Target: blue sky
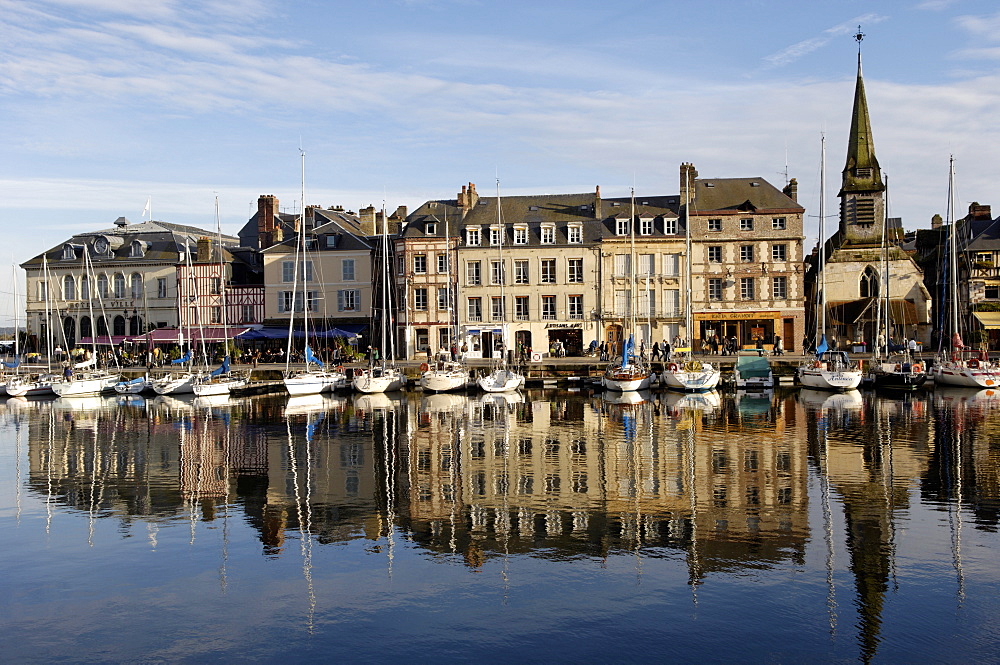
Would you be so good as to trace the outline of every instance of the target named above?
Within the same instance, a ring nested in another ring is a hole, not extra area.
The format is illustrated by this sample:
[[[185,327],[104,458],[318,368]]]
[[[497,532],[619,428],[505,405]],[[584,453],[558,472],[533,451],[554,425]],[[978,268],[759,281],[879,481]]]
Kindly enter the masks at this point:
[[[414,206],[429,198],[453,197],[463,183],[475,182],[483,194],[493,193],[498,173],[504,194],[590,191],[598,184],[606,196],[624,195],[633,184],[640,195],[677,193],[679,163],[691,160],[703,177],[763,177],[781,185],[785,169],[800,182],[800,203],[817,214],[820,132],[828,138],[828,211],[833,211],[844,160],[856,63],[855,27],[862,24],[864,69],[877,153],[890,182],[890,212],[909,228],[926,227],[932,214],[945,212],[948,154],[956,155],[959,208],[974,200],[990,204],[1000,170],[1000,75],[1000,6],[989,0],[831,1],[588,1],[371,0],[364,2],[257,0],[143,0],[0,0],[0,108],[4,130],[0,138],[0,228],[13,261],[22,262],[74,233],[108,227],[120,215],[139,222],[148,196],[155,219],[213,227],[215,193],[219,194],[224,232],[234,233],[248,218],[259,194],[276,194],[287,211],[299,206],[299,146],[306,151],[306,200],[311,204]],[[12,319],[8,278],[0,296],[0,326]],[[815,239],[815,217],[806,233]]]

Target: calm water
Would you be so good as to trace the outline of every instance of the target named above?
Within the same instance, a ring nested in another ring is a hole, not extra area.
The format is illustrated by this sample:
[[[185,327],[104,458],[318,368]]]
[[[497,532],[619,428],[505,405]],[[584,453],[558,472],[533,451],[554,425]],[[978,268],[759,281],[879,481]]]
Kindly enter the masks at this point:
[[[211,402],[162,398],[0,402],[0,581],[0,651],[7,662],[319,661],[602,662],[997,662],[1000,642],[1000,393],[947,392],[895,400],[802,391],[766,398],[654,396],[642,404],[615,403],[594,395],[531,391],[518,398],[447,396],[264,398]]]

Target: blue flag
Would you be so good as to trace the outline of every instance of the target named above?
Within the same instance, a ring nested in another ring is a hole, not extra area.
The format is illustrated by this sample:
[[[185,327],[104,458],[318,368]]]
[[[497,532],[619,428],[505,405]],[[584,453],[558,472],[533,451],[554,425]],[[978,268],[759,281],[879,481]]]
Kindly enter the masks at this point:
[[[822,335],[820,342],[816,349],[816,354],[818,358],[820,356],[829,350],[829,347],[825,335]]]
[[[622,355],[622,368],[624,368],[628,365],[630,356],[634,353],[634,339],[631,334],[627,341],[623,344]]]
[[[227,354],[224,359],[220,367],[213,371],[211,374],[213,377],[228,373],[230,370],[230,358]]]
[[[305,348],[305,358],[307,363],[312,363],[317,365],[320,367],[324,367],[324,363],[314,354],[310,346],[307,344]]]

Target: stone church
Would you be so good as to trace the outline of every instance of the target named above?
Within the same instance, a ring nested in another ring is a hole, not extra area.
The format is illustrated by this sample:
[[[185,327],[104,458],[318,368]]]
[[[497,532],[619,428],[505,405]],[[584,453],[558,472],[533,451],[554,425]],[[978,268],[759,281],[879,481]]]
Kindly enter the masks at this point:
[[[863,343],[870,352],[878,336],[879,311],[884,318],[887,301],[891,327],[890,338],[895,344],[915,336],[917,342],[930,343],[931,297],[923,282],[923,272],[914,259],[900,247],[905,237],[900,218],[886,218],[886,184],[876,157],[859,51],[857,77],[850,133],[840,192],[839,229],[823,243],[826,302],[826,337],[832,346],[848,350]],[[810,261],[811,293],[816,294],[819,287],[815,252]],[[812,330],[816,330],[818,310],[814,305],[811,320]]]

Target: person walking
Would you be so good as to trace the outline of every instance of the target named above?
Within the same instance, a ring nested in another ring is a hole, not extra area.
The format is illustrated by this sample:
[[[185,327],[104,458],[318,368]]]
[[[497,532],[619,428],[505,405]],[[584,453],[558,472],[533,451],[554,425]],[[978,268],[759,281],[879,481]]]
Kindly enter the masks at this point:
[[[660,345],[656,342],[652,342],[652,349],[650,358],[650,362],[659,360],[661,357],[661,350]]]
[[[773,347],[774,355],[778,356],[782,356],[784,354],[783,343],[782,339],[780,335],[775,335]]]

